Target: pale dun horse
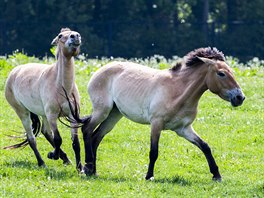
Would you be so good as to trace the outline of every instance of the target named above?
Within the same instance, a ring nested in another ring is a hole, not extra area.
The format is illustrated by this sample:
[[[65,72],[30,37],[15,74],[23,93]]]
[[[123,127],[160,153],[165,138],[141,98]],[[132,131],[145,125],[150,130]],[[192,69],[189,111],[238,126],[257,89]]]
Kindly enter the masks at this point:
[[[146,177],[147,180],[154,178],[154,165],[158,156],[158,146],[160,135],[162,130],[171,130],[176,132],[179,136],[183,137],[198,147],[204,153],[214,180],[221,181],[221,176],[209,146],[195,132],[192,125],[197,113],[198,102],[203,93],[208,89],[225,100],[231,102],[232,106],[238,106],[242,104],[245,98],[244,95],[234,77],[230,68],[226,63],[223,53],[214,48],[207,47],[195,50],[186,55],[183,62],[170,69],[164,70],[160,70],[154,69],[130,62],[113,62],[106,65],[97,71],[92,77],[88,85],[88,91],[92,104],[93,112],[89,117],[81,119],[76,114],[75,119],[83,123],[82,130],[85,143],[85,162],[84,171],[87,175],[96,174],[96,155],[97,149],[104,136],[111,131],[117,122],[124,116],[133,121],[138,123],[151,125],[151,141],[148,171]]]
[[[71,117],[71,112],[69,109],[68,101],[66,100],[64,92],[75,96],[75,100],[79,105],[79,95],[77,87],[75,83],[74,62],[74,58],[80,52],[81,38],[80,34],[67,28],[63,28],[59,34],[54,39],[51,44],[53,45],[57,45],[56,52],[56,63],[51,65],[32,63],[18,66],[11,71],[6,83],[5,95],[7,100],[16,112],[22,123],[26,132],[26,139],[24,142],[14,145],[5,147],[6,149],[11,148],[17,148],[29,144],[36,156],[39,166],[46,166],[37,148],[35,137],[38,133],[40,129],[40,121],[38,116],[42,117],[42,126],[41,131],[49,142],[55,149],[54,151],[48,153],[48,158],[56,160],[60,157],[63,161],[65,165],[71,163],[65,152],[63,152],[60,148],[62,141],[57,125],[57,121],[60,116],[66,116]],[[72,145],[75,152],[77,170],[82,170],[82,166],[80,160],[80,147],[77,128],[75,123],[71,123],[72,127],[71,131],[73,144]]]

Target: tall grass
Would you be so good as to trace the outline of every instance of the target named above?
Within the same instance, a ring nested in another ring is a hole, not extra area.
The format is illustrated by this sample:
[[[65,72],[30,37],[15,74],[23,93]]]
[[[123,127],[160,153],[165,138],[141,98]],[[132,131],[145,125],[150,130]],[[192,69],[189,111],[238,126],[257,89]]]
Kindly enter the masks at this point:
[[[16,142],[5,135],[16,134],[23,131],[22,125],[15,113],[7,103],[4,97],[4,87],[6,78],[11,69],[17,65],[29,62],[41,62],[50,63],[55,60],[51,58],[40,59],[17,52],[9,56],[0,58],[0,149],[0,197],[133,197],[264,197],[264,132],[263,128],[264,120],[264,65],[262,61],[255,59],[246,64],[240,64],[236,58],[228,57],[227,61],[231,65],[240,84],[246,96],[243,106],[235,108],[208,91],[203,95],[199,104],[199,112],[194,127],[197,132],[211,147],[223,178],[221,183],[213,182],[204,156],[199,149],[170,131],[164,131],[161,136],[159,156],[155,168],[155,180],[151,182],[143,180],[147,170],[150,141],[150,127],[134,123],[124,118],[119,122],[112,132],[107,135],[98,149],[98,177],[87,177],[76,173],[75,165],[63,166],[61,161],[52,161],[45,157],[52,148],[41,134],[37,139],[38,148],[46,163],[48,168],[39,168],[32,150],[28,147],[16,150],[2,150],[3,147]],[[90,77],[95,71],[112,59],[88,59],[84,54],[76,62],[76,80],[81,94],[81,115],[88,115],[91,111],[91,105],[87,94],[86,87]],[[155,56],[148,59],[134,59],[132,60],[152,67],[164,69],[177,62],[180,58],[166,59],[161,56]],[[62,147],[74,162],[74,155],[71,145],[70,130],[66,127],[60,124],[59,128],[63,139]],[[82,145],[82,161],[84,161],[84,150]]]

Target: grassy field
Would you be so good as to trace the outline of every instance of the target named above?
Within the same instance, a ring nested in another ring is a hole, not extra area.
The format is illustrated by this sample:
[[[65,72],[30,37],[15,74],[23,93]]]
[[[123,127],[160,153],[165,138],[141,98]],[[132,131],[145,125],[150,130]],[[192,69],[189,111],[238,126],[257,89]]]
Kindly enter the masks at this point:
[[[0,174],[0,197],[108,197],[264,197],[264,66],[263,62],[254,60],[245,65],[238,64],[237,60],[229,58],[229,62],[233,67],[237,80],[240,84],[246,96],[243,106],[236,108],[207,91],[200,100],[198,116],[193,126],[197,132],[211,147],[212,151],[224,180],[220,183],[212,181],[205,157],[199,149],[170,131],[164,131],[161,136],[159,156],[155,168],[155,181],[145,181],[144,177],[147,171],[150,133],[149,126],[140,125],[123,118],[117,125],[112,132],[107,135],[98,149],[98,178],[81,175],[75,171],[74,154],[71,146],[70,129],[60,124],[59,127],[63,140],[62,146],[74,164],[65,167],[60,160],[52,161],[47,158],[47,153],[53,149],[41,134],[37,139],[38,148],[46,163],[48,168],[39,168],[32,150],[28,147],[16,150],[2,150],[3,147],[16,142],[5,135],[16,134],[23,131],[22,125],[15,113],[7,103],[4,97],[4,87],[6,78],[13,66],[21,63],[37,61],[46,62],[52,62],[53,58],[41,60],[18,53],[7,58],[3,57],[0,60]],[[102,65],[110,60],[105,59],[99,60],[91,60],[82,55],[79,61],[76,61],[76,78],[81,96],[81,115],[88,115],[91,111],[91,105],[86,90],[87,83],[92,73]],[[133,60],[162,69],[168,67],[174,60],[169,61],[161,57],[153,57],[146,60]],[[84,151],[82,143],[82,161],[84,161]]]

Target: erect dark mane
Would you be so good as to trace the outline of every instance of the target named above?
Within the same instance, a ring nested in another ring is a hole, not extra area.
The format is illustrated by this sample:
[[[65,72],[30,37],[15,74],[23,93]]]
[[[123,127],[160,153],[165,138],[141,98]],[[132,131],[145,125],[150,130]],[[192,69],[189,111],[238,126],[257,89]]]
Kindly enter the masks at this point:
[[[225,58],[223,53],[221,52],[216,48],[206,47],[208,48],[200,48],[190,52],[186,55],[186,60],[185,58],[186,63],[185,63],[187,67],[190,67],[199,64],[203,63],[202,62],[198,57],[200,57],[217,60],[224,61],[225,61]]]
[[[175,72],[180,70],[182,66],[182,63],[181,62],[177,62],[172,68],[169,69],[174,72]]]

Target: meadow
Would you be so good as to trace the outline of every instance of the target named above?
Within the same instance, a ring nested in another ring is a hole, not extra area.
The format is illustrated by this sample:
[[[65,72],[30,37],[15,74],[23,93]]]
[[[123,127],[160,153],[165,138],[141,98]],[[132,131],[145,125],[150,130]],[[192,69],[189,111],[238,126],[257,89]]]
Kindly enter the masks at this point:
[[[211,181],[211,176],[205,157],[199,149],[171,131],[163,131],[161,135],[159,155],[155,168],[155,181],[145,181],[145,176],[149,160],[150,136],[150,126],[135,124],[124,117],[109,134],[105,137],[98,150],[98,156],[97,167],[98,177],[87,177],[76,172],[74,161],[74,154],[71,144],[70,129],[59,123],[60,132],[63,139],[62,147],[74,164],[65,167],[60,160],[54,161],[47,158],[47,154],[52,148],[42,134],[37,138],[38,148],[45,161],[47,168],[39,168],[32,150],[28,146],[23,149],[11,150],[2,150],[3,147],[15,143],[20,140],[11,139],[6,135],[18,135],[23,132],[22,124],[5,99],[4,94],[5,81],[9,72],[17,65],[29,62],[39,62],[50,63],[55,61],[50,56],[43,59],[31,57],[19,52],[0,58],[0,197],[127,197],[264,197],[264,83],[264,62],[255,58],[243,64],[233,57],[227,57],[227,61],[234,71],[236,78],[247,97],[242,106],[235,108],[228,103],[208,91],[203,95],[200,101],[198,114],[193,126],[197,132],[210,146],[222,176],[222,183]],[[91,76],[96,70],[113,59],[91,59],[81,54],[76,62],[76,81],[78,85],[81,97],[81,115],[87,115],[91,113],[91,106],[86,88]],[[133,61],[161,69],[168,68],[181,58],[166,59],[160,55],[144,59],[131,59]],[[82,162],[84,162],[84,151],[80,129],[79,133],[82,149]]]

